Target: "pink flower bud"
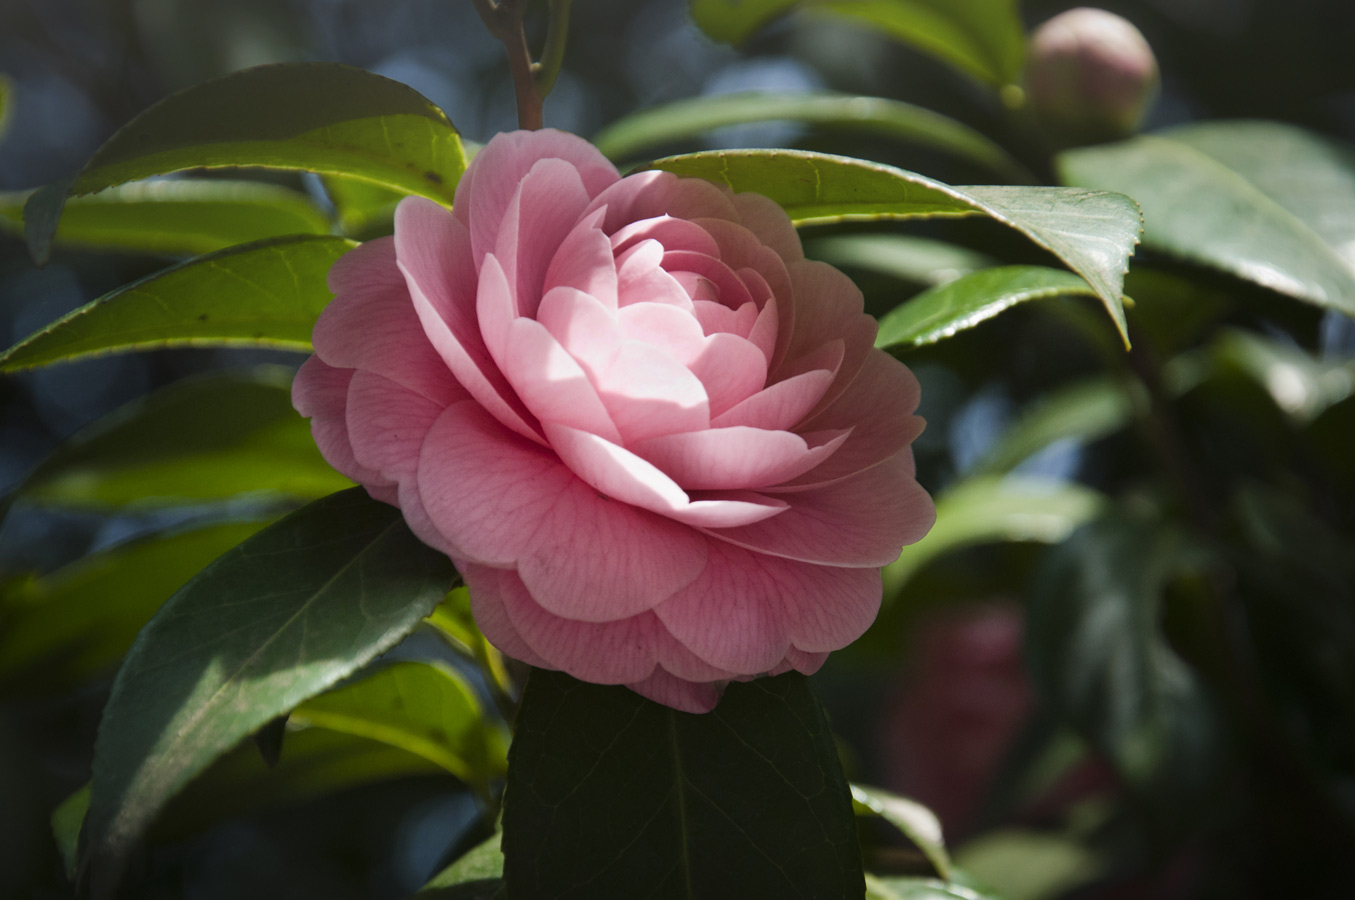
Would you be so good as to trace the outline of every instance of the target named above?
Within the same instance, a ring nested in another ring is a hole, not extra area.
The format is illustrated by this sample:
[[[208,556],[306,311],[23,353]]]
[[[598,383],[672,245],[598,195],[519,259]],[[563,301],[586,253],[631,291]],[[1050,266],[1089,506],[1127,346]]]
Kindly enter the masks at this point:
[[[1031,39],[1026,72],[1027,91],[1031,109],[1052,140],[1068,145],[1118,139],[1135,133],[1156,97],[1159,85],[1159,69],[1152,50],[1139,30],[1127,20],[1103,10],[1083,7],[1070,10],[1052,18],[1038,28]]]

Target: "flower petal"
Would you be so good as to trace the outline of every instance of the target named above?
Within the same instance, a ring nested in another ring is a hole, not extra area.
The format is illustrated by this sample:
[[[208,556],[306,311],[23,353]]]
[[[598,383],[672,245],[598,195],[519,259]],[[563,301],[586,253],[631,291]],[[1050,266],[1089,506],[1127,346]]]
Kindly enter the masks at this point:
[[[507,431],[474,402],[466,401],[447,407],[430,429],[420,455],[418,479],[421,498],[433,522],[463,560],[496,567],[515,566],[530,592],[544,608],[559,615],[584,621],[611,621],[652,608],[694,578],[704,564],[705,540],[691,529],[663,517],[603,497],[562,464],[555,454]]]
[[[534,317],[540,301],[547,272],[557,249],[571,232],[590,199],[577,170],[567,161],[556,159],[540,159],[524,176],[507,208],[492,252],[503,266],[512,294],[516,315]]]
[[[377,472],[388,481],[401,483],[415,474],[422,444],[427,432],[444,407],[386,378],[371,372],[358,371],[349,385],[346,418],[354,458],[362,465]]]
[[[679,485],[688,490],[734,490],[763,488],[778,485],[812,469],[830,456],[848,437],[848,431],[825,432],[803,436],[784,431],[772,431],[739,426],[657,437],[635,444],[632,449],[664,472]]]

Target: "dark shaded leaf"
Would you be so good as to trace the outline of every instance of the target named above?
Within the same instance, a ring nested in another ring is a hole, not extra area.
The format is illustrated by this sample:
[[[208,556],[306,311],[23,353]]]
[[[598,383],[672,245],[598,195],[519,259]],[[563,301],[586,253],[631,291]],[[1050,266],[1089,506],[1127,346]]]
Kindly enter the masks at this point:
[[[690,139],[720,127],[763,121],[794,121],[824,128],[857,131],[927,147],[958,156],[998,174],[1004,180],[1030,184],[1035,177],[996,143],[960,122],[922,107],[891,99],[830,93],[780,94],[749,92],[686,99],[634,113],[602,130],[593,140],[597,147],[614,160],[634,159],[646,147]]]
[[[416,896],[420,900],[454,900],[461,898],[491,897],[501,887],[504,864],[500,834],[494,834],[440,872],[424,886]]]
[[[801,151],[763,150],[704,151],[657,160],[651,166],[687,177],[699,177],[730,186],[735,192],[750,191],[766,195],[782,206],[797,224],[862,220],[947,217],[984,215],[1015,229],[1066,263],[1093,288],[1128,344],[1122,301],[1123,279],[1142,224],[1135,202],[1120,194],[1053,187],[984,186],[953,187],[902,169],[858,159]]]
[[[998,86],[1016,82],[1023,64],[1024,34],[1015,0],[692,0],[692,13],[699,27],[715,40],[740,43],[769,21],[795,8],[819,15],[844,17],[856,21],[936,57],[981,80]]]
[[[314,322],[332,297],[324,281],[332,264],[355,244],[343,238],[317,235],[277,238],[235,247],[184,262],[117,289],[69,313],[0,354],[0,371],[10,372],[78,358],[139,349],[179,346],[260,346],[309,352]]]
[[[1033,681],[1051,710],[1075,727],[1112,760],[1131,788],[1158,802],[1160,811],[1196,802],[1215,767],[1215,713],[1195,674],[1168,643],[1161,626],[1165,592],[1171,581],[1207,568],[1211,559],[1178,530],[1152,518],[1115,510],[1082,527],[1048,557],[1031,590],[1027,637],[1027,656]]]
[[[316,499],[351,486],[351,482],[328,465],[315,446],[308,423],[293,410],[290,393],[291,369],[262,367],[253,370],[216,374],[178,382],[109,415],[65,442],[26,479],[19,489],[26,498],[45,503],[92,507],[224,500],[246,492],[266,492],[287,497]]]
[[[730,685],[717,709],[702,716],[679,713],[618,686],[589,685],[562,674],[535,669],[528,681],[512,744],[503,823],[505,872],[509,898],[635,898],[638,885],[649,898],[732,897],[859,897],[864,891],[850,797],[824,715],[805,678],[796,673]]]
[[[155,175],[197,168],[252,166],[348,175],[450,204],[466,161],[458,134],[441,110],[408,86],[357,68],[331,63],[292,63],[241,70],[178,92],[147,109],[107,140],[70,184],[35,193],[25,213],[30,247],[36,259],[45,260],[63,200]]]
[[[48,575],[25,582],[0,595],[0,684],[8,690],[21,683],[28,692],[62,690],[115,667],[141,628],[173,593],[214,559],[257,532],[266,522],[221,523],[180,533],[146,538],[88,556]]]
[[[96,898],[112,895],[127,855],[169,799],[212,762],[261,726],[339,681],[410,633],[451,587],[455,574],[446,558],[415,540],[395,509],[354,488],[308,505],[224,555],[176,594],[140,633],[115,681],[95,746],[91,803],[82,840],[83,864]]]

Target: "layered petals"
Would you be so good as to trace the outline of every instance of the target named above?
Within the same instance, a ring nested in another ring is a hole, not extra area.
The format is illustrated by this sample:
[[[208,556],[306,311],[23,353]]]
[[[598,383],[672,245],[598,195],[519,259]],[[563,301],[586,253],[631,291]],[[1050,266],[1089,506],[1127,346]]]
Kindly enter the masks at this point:
[[[510,657],[596,683],[623,684],[651,699],[691,713],[710,710],[727,682],[795,671],[810,673],[869,626],[880,604],[880,568],[929,528],[935,509],[916,481],[910,444],[920,430],[917,382],[901,363],[873,348],[875,328],[854,285],[836,269],[805,259],[795,229],[775,202],[703,181],[651,170],[622,178],[597,150],[573,135],[545,130],[498,135],[477,154],[458,185],[452,210],[413,196],[397,207],[394,237],[365,243],[335,264],[328,281],[336,296],[314,329],[315,356],[299,370],[292,395],[327,460],[379,499],[399,505],[413,533],[453,559],[470,590],[473,614],[486,637]]]

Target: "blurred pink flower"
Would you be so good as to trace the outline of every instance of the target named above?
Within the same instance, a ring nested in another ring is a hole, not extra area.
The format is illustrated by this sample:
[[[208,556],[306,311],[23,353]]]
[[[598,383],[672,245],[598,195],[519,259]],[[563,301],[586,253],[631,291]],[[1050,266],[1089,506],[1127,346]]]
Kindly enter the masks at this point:
[[[767,198],[653,170],[622,178],[595,148],[575,136],[548,130],[498,135],[477,155],[458,186],[453,211],[411,196],[396,211],[394,236],[366,243],[335,264],[328,282],[336,297],[314,328],[315,355],[297,373],[293,397],[327,459],[377,498],[399,506],[415,534],[453,559],[469,587],[476,620],[490,641],[510,656],[591,682],[622,684],[681,711],[709,711],[727,682],[795,669],[807,673],[867,629],[881,601],[880,567],[927,531],[935,517],[931,500],[915,481],[910,443],[920,430],[917,383],[905,366],[872,347],[876,328],[851,280],[826,264],[806,260],[786,213]]]

